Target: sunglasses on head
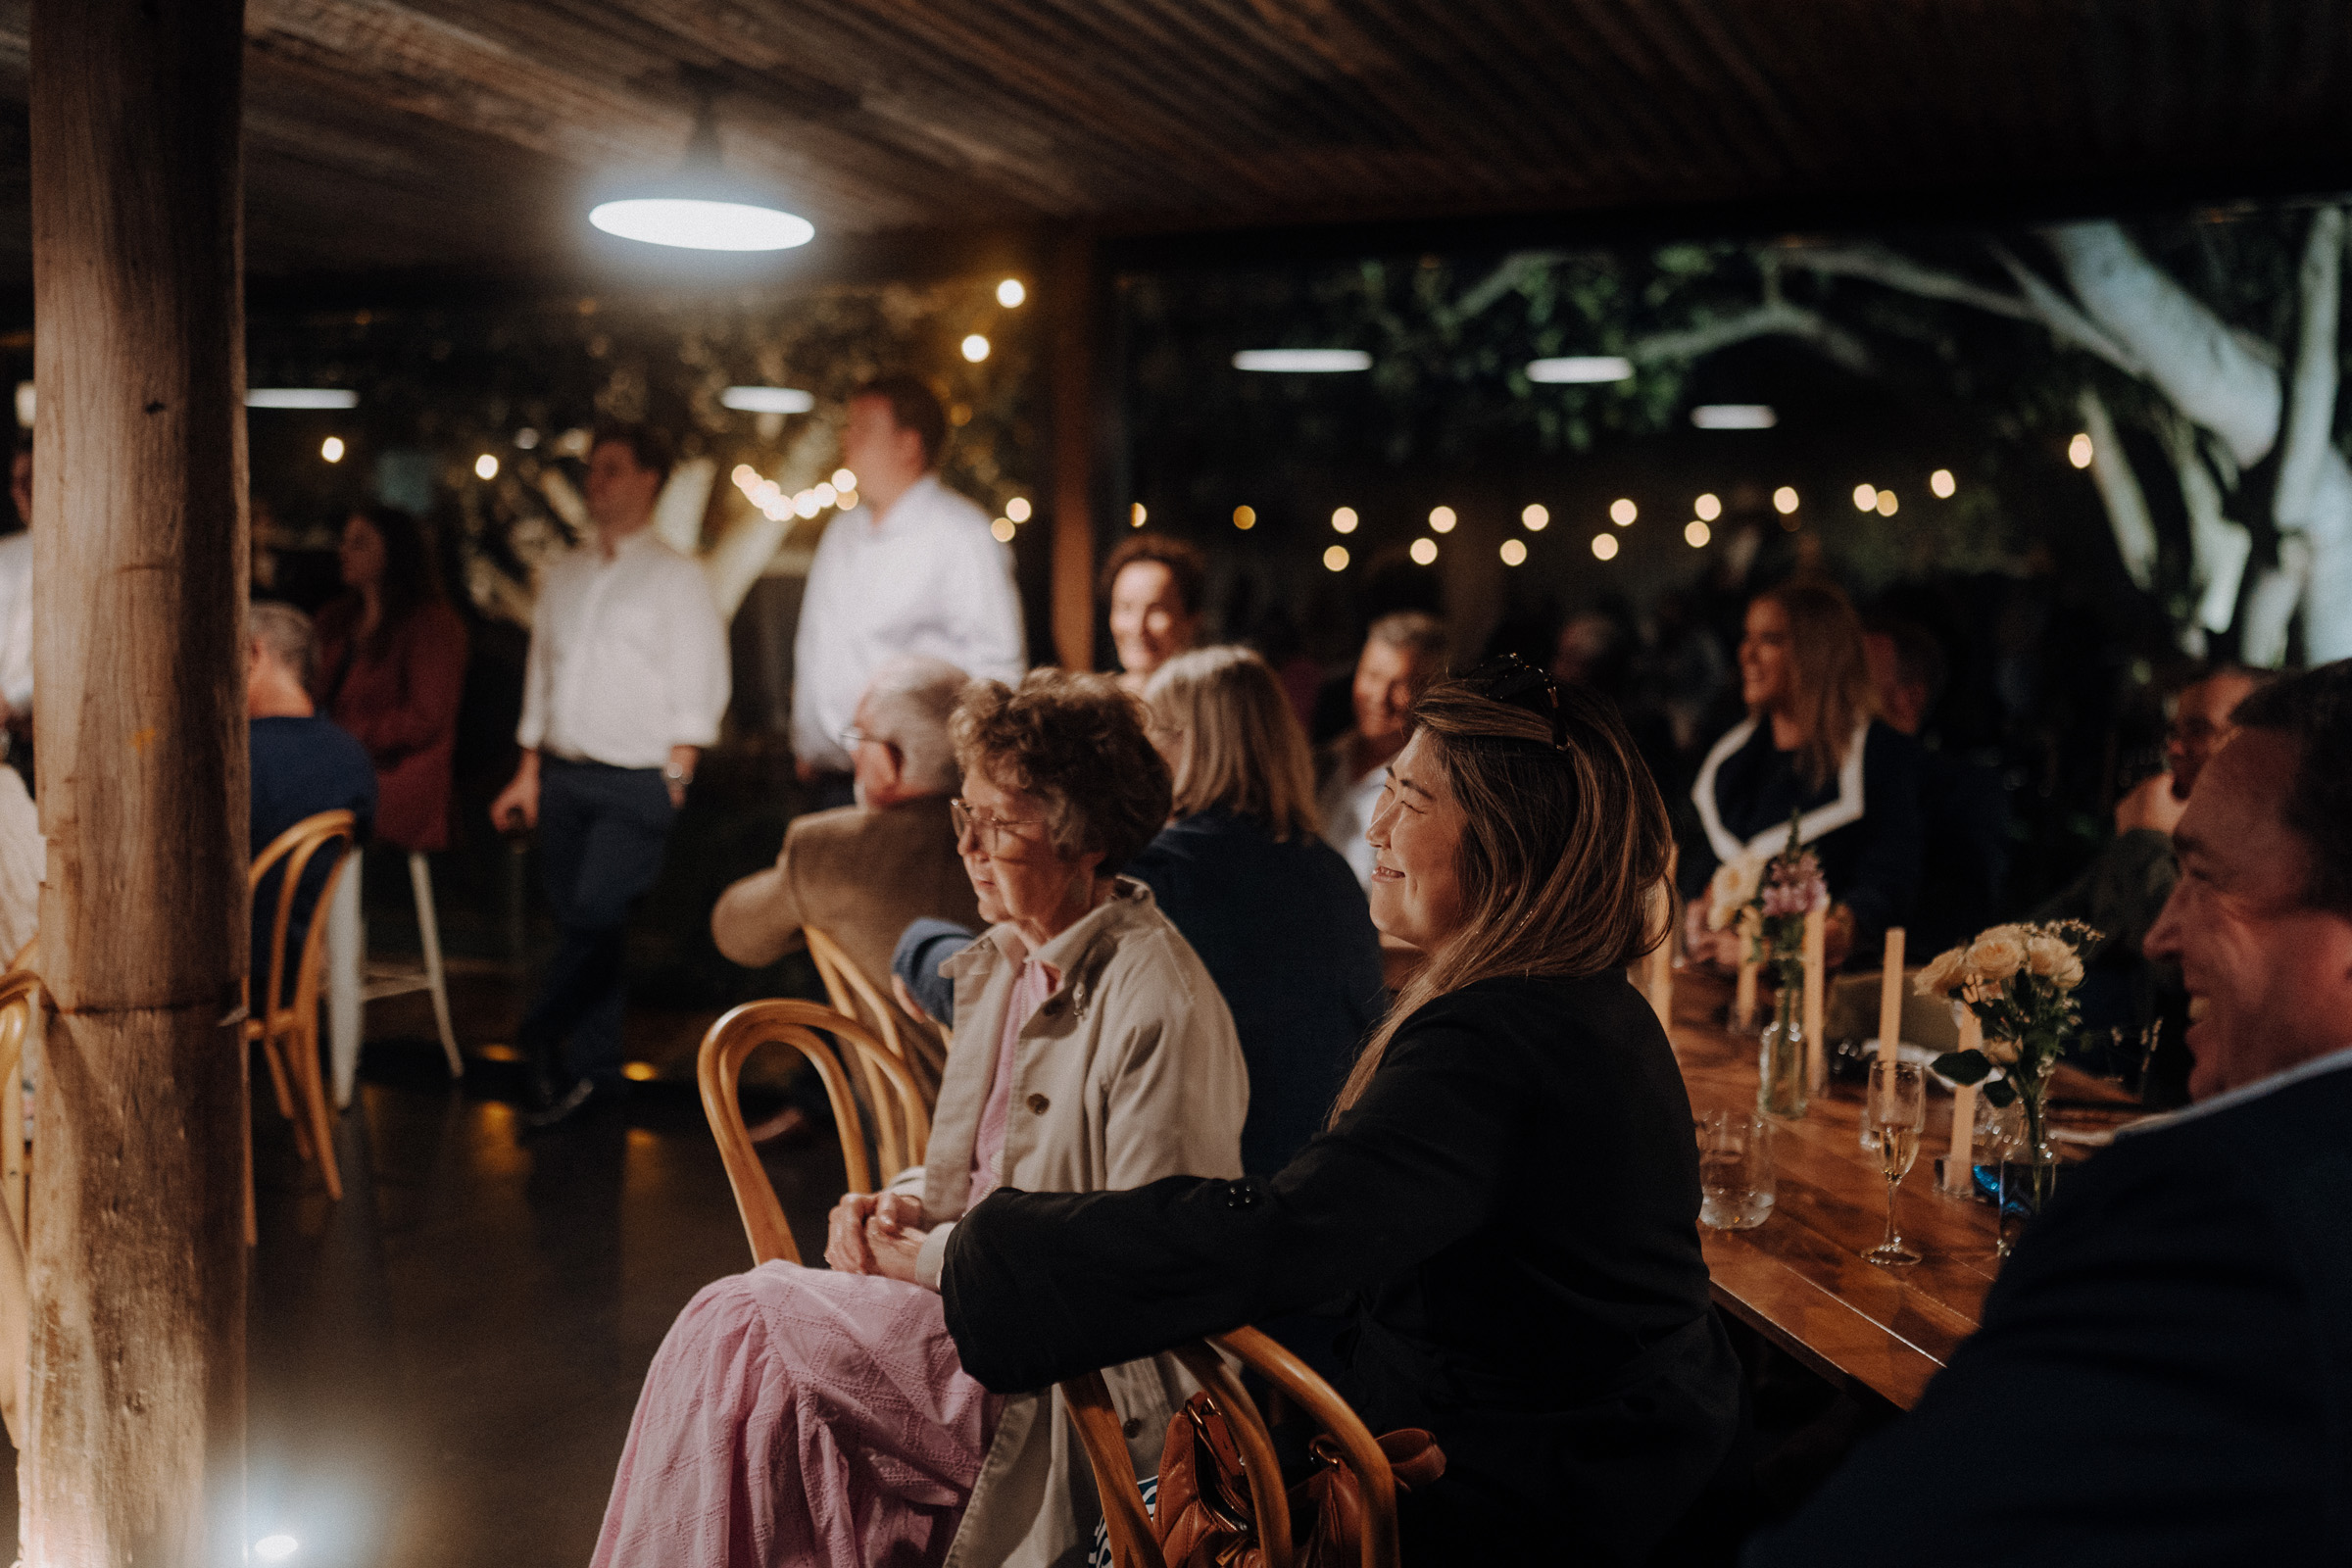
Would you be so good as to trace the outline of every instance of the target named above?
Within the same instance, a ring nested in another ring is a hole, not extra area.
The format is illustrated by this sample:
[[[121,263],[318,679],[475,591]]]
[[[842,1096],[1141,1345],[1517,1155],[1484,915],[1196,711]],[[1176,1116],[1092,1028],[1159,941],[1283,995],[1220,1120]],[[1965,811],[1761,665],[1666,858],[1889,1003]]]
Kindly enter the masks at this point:
[[[1474,693],[1488,700],[1520,708],[1549,720],[1552,746],[1555,751],[1567,751],[1567,712],[1557,683],[1548,675],[1517,656],[1508,654],[1484,662],[1461,678]]]

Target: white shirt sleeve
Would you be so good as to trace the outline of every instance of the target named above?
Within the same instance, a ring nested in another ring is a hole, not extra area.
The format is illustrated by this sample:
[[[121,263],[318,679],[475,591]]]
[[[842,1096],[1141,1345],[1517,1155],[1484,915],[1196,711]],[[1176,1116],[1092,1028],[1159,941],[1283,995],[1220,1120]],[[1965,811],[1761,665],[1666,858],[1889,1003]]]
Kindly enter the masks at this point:
[[[522,706],[516,733],[517,744],[526,751],[539,750],[545,738],[551,701],[552,654],[548,644],[551,636],[548,582],[544,575],[533,608],[531,632],[524,674]]]
[[[840,638],[835,603],[842,551],[837,539],[838,530],[857,524],[858,514],[834,517],[820,539],[805,585],[795,636],[790,733],[795,758],[818,767],[844,767],[849,763],[834,735],[827,735],[821,687],[829,672],[828,658]]]
[[[674,572],[673,609],[668,622],[675,631],[664,675],[671,714],[672,744],[708,748],[715,739],[732,691],[728,640],[703,569],[691,562],[681,562],[682,569]]]
[[[1017,684],[1026,667],[1022,610],[1013,578],[1011,551],[983,531],[960,534],[969,558],[957,570],[949,601],[955,608],[950,634],[957,651],[950,660],[972,676]]]

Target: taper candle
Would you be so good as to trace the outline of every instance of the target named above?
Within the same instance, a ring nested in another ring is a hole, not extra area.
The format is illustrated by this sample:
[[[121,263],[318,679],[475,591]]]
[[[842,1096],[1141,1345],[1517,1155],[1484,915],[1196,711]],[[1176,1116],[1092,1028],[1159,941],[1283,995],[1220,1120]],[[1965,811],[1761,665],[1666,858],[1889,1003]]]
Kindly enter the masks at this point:
[[[1888,929],[1886,935],[1879,1024],[1879,1059],[1886,1061],[1896,1061],[1901,1023],[1905,930],[1897,925]]]
[[[1954,1194],[1965,1195],[1972,1191],[1974,1130],[1979,1090],[1974,1083],[1955,1087],[1951,1138],[1944,1168],[1944,1189]],[[1960,1010],[1958,1051],[1982,1051],[1983,1040],[1981,1020],[1963,1005]]]
[[[1803,938],[1802,1023],[1805,1039],[1807,1092],[1818,1095],[1826,1088],[1827,1072],[1826,1044],[1824,1040],[1826,989],[1826,908],[1817,907],[1806,915]]]

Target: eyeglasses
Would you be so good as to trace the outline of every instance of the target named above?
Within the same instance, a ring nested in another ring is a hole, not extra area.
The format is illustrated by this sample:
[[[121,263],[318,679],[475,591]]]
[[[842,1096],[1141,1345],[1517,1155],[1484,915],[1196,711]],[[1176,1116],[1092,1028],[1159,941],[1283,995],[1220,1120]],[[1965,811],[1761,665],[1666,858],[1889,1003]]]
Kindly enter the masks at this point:
[[[1034,819],[1008,819],[975,809],[960,798],[954,798],[949,802],[952,821],[959,842],[968,832],[983,853],[1002,853],[1007,841],[1022,842],[1026,836],[1013,830],[1040,824]]]
[[[1518,707],[1547,719],[1551,727],[1551,745],[1556,752],[1567,750],[1567,712],[1557,685],[1547,674],[1514,655],[1504,655],[1482,663],[1462,677],[1474,693],[1491,701]]]

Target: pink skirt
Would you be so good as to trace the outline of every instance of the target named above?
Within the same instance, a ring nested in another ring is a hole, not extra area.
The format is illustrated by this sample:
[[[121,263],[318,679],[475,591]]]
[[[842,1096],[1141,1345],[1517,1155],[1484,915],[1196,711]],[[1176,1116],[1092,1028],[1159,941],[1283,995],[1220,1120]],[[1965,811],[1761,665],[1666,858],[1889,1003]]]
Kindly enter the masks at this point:
[[[850,1275],[775,1262],[709,1286],[681,1312],[649,1370],[604,1521],[592,1568],[770,1568],[790,1564],[922,1568],[942,1562],[968,1502],[1003,1403],[962,1371],[936,1293],[880,1277]]]

